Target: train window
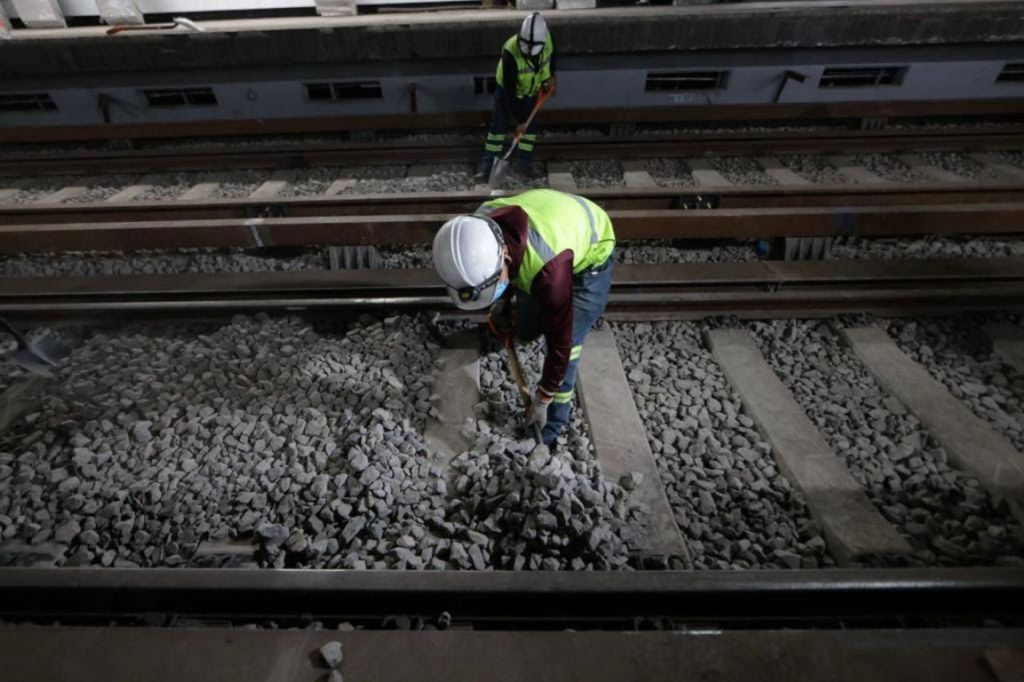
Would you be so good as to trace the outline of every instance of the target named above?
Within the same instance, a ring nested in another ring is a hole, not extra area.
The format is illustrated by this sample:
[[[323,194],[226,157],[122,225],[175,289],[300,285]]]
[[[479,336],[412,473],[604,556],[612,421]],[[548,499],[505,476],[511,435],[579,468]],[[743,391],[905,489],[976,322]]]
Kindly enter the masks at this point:
[[[379,81],[356,81],[352,82],[318,83],[304,83],[308,100],[329,101],[334,101],[350,99],[379,99],[383,98],[381,85]]]
[[[996,78],[996,82],[1024,82],[1024,63],[1008,63],[1003,66],[1001,71]]]
[[[0,111],[25,111],[29,112],[50,111],[57,111],[57,106],[49,94],[43,93],[33,93],[31,94],[6,94],[0,95]]]
[[[184,89],[154,89],[142,91],[150,107],[200,106],[212,106],[217,104],[217,100],[212,88],[188,88]]]
[[[826,68],[819,81],[818,88],[839,88],[889,86],[897,86],[902,84],[907,68],[902,66],[887,66],[879,67]]]
[[[480,95],[493,94],[496,90],[497,85],[495,76],[474,76],[473,78],[475,94]]]
[[[725,89],[729,71],[675,71],[673,72],[648,72],[645,84],[645,91],[684,91]]]

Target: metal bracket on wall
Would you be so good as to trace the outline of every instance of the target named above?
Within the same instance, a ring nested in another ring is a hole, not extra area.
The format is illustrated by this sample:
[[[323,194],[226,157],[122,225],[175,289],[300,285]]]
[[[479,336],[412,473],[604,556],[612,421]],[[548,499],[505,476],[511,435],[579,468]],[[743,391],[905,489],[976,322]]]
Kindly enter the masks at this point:
[[[773,99],[773,103],[778,103],[785,88],[790,81],[795,81],[799,83],[804,83],[808,77],[804,74],[790,70],[786,70],[783,74],[782,79]]]
[[[720,204],[720,197],[717,195],[682,195],[677,197],[676,196],[674,208],[685,210],[705,210],[718,208]]]
[[[417,92],[417,84],[414,82],[410,82],[407,87],[410,101],[410,113],[418,113]]]

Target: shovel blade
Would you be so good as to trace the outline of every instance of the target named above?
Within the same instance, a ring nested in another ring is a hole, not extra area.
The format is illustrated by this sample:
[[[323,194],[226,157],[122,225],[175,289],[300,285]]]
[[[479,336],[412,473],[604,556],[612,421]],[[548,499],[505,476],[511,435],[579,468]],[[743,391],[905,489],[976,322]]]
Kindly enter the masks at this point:
[[[503,185],[508,172],[509,165],[509,161],[505,159],[497,159],[493,165],[489,177],[488,184],[491,189],[501,189]]]
[[[52,370],[59,365],[61,361],[70,354],[70,350],[54,338],[50,337],[44,337],[23,347],[19,347],[8,356],[10,361],[25,370],[35,374],[48,377],[52,375]]]

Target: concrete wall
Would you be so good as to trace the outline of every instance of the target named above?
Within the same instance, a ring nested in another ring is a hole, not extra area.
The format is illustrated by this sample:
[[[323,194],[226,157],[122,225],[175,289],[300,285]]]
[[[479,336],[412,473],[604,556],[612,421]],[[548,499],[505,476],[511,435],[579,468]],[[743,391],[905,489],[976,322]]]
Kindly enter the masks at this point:
[[[560,62],[559,95],[549,103],[551,108],[652,107],[686,104],[754,104],[771,102],[785,69],[795,69],[809,76],[804,83],[789,82],[780,101],[790,103],[897,100],[1024,98],[1024,83],[994,83],[1004,63],[1020,58],[1013,48],[990,47],[953,50],[946,48],[917,48],[910,50],[789,51],[776,53],[770,59],[756,53],[668,54],[632,58],[568,57]],[[234,71],[190,75],[155,74],[142,79],[135,75],[10,80],[0,85],[0,92],[48,92],[59,107],[57,112],[0,112],[1,126],[48,125],[79,125],[103,122],[95,99],[101,92],[113,98],[112,117],[114,123],[169,122],[263,118],[344,116],[410,112],[409,83],[416,82],[419,113],[483,110],[491,108],[491,96],[473,94],[473,75],[494,75],[494,60],[427,61]],[[820,89],[817,82],[825,67],[869,64],[907,66],[906,74],[900,86]],[[698,92],[646,92],[644,86],[648,71],[728,69],[728,85],[722,90]],[[335,101],[308,101],[302,83],[376,79],[381,84],[383,99]],[[217,106],[149,107],[141,91],[148,88],[212,86],[218,100]]]
[[[308,10],[316,7],[316,0],[135,0],[136,5],[143,14],[184,14],[198,12],[254,11],[292,9]],[[59,0],[59,5],[65,17],[99,17],[96,1],[92,0]],[[433,2],[437,0],[357,0],[357,4],[385,5],[390,4],[410,4],[418,2]],[[8,0],[0,3],[9,10],[12,18],[18,17],[12,3]],[[477,0],[444,0],[449,3],[464,1],[468,3]]]

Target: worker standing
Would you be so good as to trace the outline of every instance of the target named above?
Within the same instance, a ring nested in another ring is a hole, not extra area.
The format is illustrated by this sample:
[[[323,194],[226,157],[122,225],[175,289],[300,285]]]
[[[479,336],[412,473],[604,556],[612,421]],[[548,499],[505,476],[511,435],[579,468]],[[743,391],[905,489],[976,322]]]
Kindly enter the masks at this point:
[[[526,130],[524,125],[535,105],[539,93],[553,91],[555,87],[555,57],[552,39],[544,19],[539,13],[535,12],[525,18],[517,35],[511,36],[504,44],[496,73],[496,86],[491,124],[486,140],[484,153],[475,179],[480,182],[486,181],[497,156],[501,154],[511,126],[515,125],[515,132],[523,134],[518,146],[518,173],[525,178],[532,178],[531,164],[537,135],[537,122],[532,122]]]
[[[585,198],[548,189],[535,189],[515,196],[487,201],[472,215],[457,216],[444,224],[434,238],[432,259],[456,306],[467,311],[490,307],[491,327],[517,336],[520,341],[530,341],[543,334],[548,344],[541,378],[527,415],[527,427],[535,423],[541,428],[543,443],[551,445],[569,420],[577,370],[586,335],[606,307],[610,291],[615,241],[612,223],[604,210]]]

